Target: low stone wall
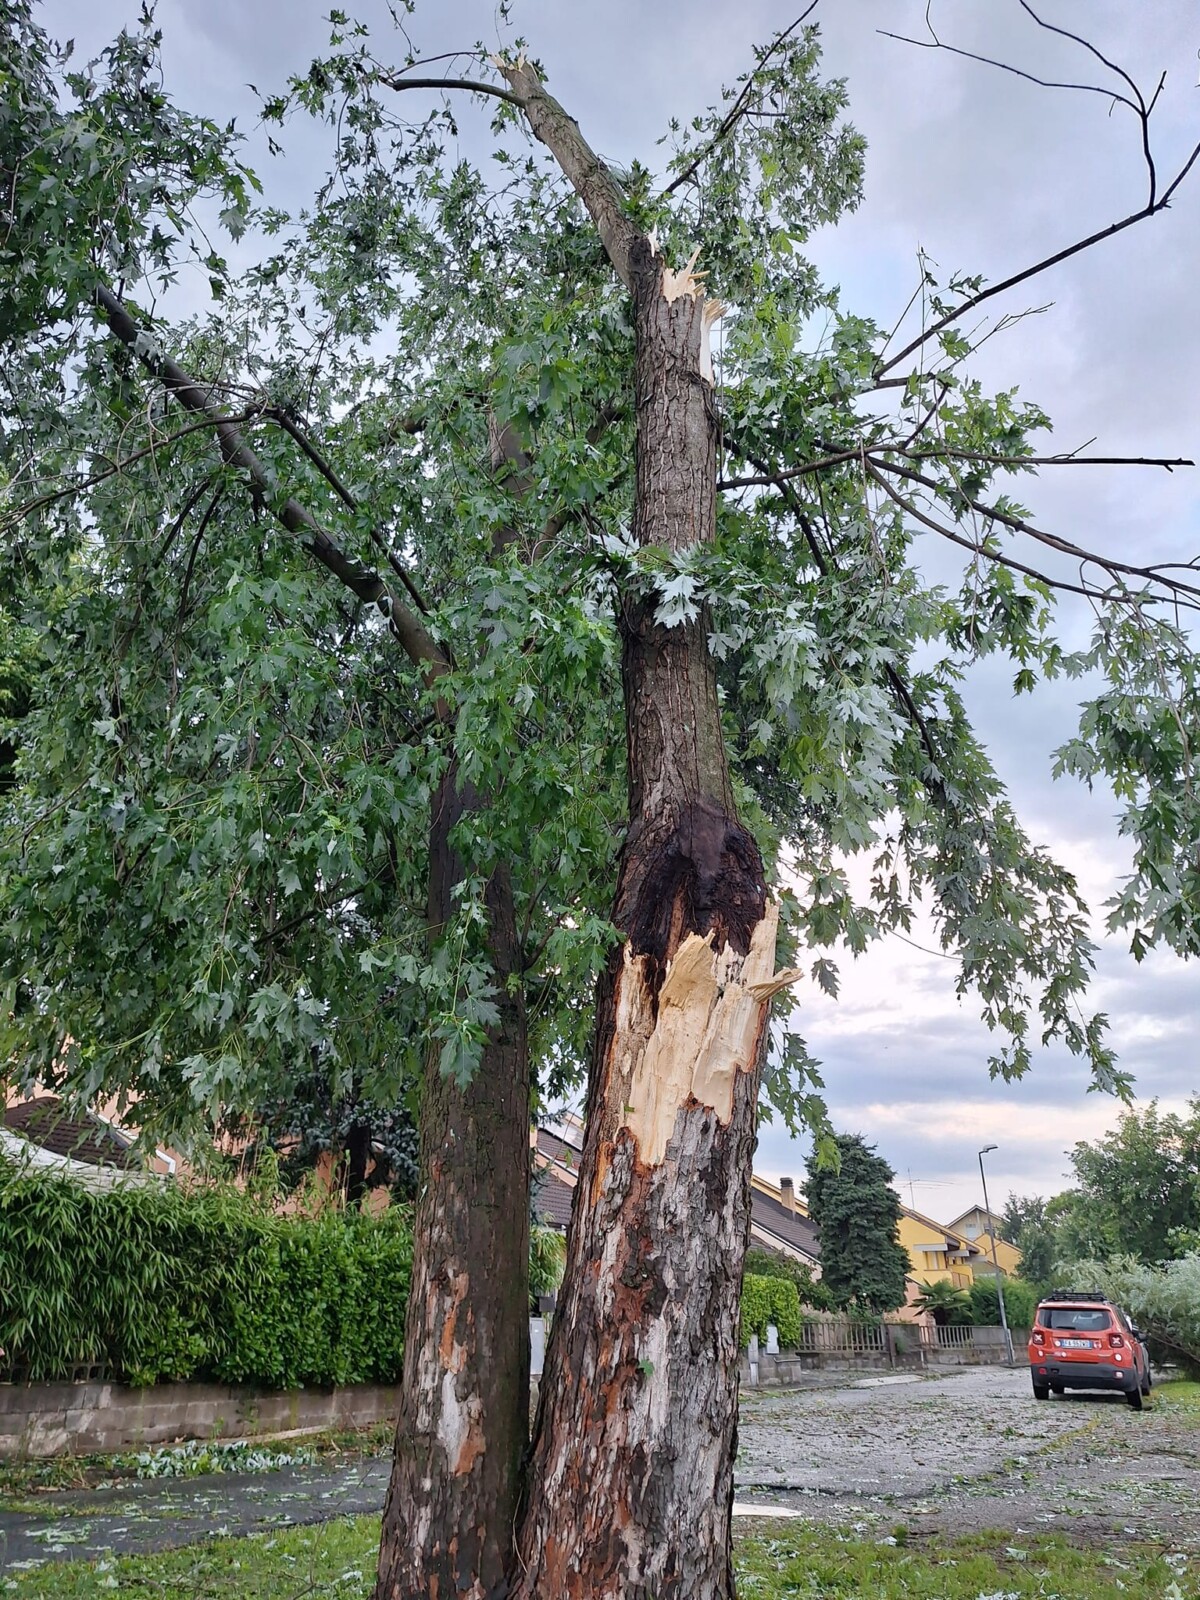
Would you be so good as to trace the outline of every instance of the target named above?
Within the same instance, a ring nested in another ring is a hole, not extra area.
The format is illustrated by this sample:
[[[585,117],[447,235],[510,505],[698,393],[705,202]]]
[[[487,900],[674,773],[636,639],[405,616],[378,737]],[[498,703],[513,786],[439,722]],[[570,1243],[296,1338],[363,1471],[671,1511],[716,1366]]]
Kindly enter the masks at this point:
[[[0,1458],[117,1452],[189,1439],[232,1439],[394,1422],[399,1409],[399,1387],[364,1385],[325,1390],[267,1391],[248,1387],[196,1384],[171,1384],[135,1389],[114,1383],[0,1384]]]

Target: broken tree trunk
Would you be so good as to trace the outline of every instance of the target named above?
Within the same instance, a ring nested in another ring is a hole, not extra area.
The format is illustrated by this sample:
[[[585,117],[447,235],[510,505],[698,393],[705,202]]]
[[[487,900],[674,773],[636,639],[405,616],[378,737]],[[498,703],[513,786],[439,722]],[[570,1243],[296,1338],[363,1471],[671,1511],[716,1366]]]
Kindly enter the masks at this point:
[[[514,1582],[518,1600],[723,1600],[733,1594],[729,1544],[736,1417],[740,1279],[747,1242],[755,1110],[771,993],[794,975],[774,976],[776,908],[768,903],[759,851],[735,815],[705,617],[669,629],[656,622],[654,596],[626,600],[621,615],[631,821],[619,872],[614,919],[624,935],[599,989],[585,1140],[564,1280],[544,1381]],[[549,144],[595,217],[613,264],[633,295],[637,338],[637,474],[634,533],[639,542],[681,551],[714,535],[717,431],[708,354],[708,331],[719,311],[688,268],[676,273],[626,218],[607,173],[528,66],[502,67],[536,134]]]
[[[507,869],[499,867],[488,884],[489,941],[501,1020],[491,1029],[476,1071],[465,1088],[441,1076],[436,1047],[427,1062],[420,1117],[421,1159],[400,1417],[381,1537],[376,1600],[482,1600],[501,1589],[511,1556],[522,1460],[528,1436],[529,1068],[524,1000],[519,982],[520,952]],[[435,937],[451,916],[453,888],[464,874],[450,842],[453,826],[475,802],[470,788],[459,790],[457,767],[452,761],[434,797],[430,836],[430,928]]]

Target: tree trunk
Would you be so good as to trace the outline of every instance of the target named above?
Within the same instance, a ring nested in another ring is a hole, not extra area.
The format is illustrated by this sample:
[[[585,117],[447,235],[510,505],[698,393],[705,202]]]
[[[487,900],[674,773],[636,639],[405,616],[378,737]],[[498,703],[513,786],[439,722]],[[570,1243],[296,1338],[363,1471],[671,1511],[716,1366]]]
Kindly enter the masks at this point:
[[[413,1268],[407,1319],[402,1401],[381,1541],[376,1600],[480,1600],[501,1591],[510,1561],[522,1462],[528,1434],[529,1070],[524,1003],[519,983],[507,984],[521,969],[510,879],[502,866],[488,885],[487,902],[500,1020],[492,1029],[477,1070],[465,1088],[441,1076],[435,1049],[427,1062],[421,1110],[421,1180],[415,1220]],[[460,792],[453,762],[434,797],[430,836],[430,927],[435,935],[449,919],[453,888],[463,873],[449,841],[452,828],[473,802],[471,792]]]
[[[367,1173],[370,1162],[371,1144],[371,1128],[369,1122],[355,1120],[348,1129],[343,1161],[344,1179],[344,1196],[348,1205],[358,1205],[367,1193]]]
[[[698,1600],[731,1596],[730,1526],[736,1421],[740,1278],[747,1241],[756,1102],[774,975],[776,910],[767,903],[760,852],[735,815],[704,617],[669,629],[656,624],[654,598],[626,602],[621,619],[630,794],[630,827],[621,862],[614,917],[625,937],[600,985],[585,1140],[566,1270],[542,1392],[528,1501],[518,1542],[515,1594],[523,1600]],[[716,426],[705,348],[712,309],[690,272],[672,273],[640,238],[629,254],[638,335],[636,540],[677,551],[712,537],[715,526]]]

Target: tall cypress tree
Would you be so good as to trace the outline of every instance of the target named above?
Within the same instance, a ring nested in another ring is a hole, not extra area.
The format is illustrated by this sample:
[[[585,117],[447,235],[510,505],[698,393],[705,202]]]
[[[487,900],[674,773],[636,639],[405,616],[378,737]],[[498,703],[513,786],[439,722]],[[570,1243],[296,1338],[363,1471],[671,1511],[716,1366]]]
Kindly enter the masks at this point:
[[[897,1238],[901,1204],[891,1186],[895,1172],[860,1135],[842,1135],[835,1139],[841,1162],[836,1169],[811,1164],[807,1188],[808,1205],[821,1234],[822,1280],[839,1308],[854,1303],[878,1313],[898,1308],[905,1300],[905,1277],[910,1268],[909,1257]]]

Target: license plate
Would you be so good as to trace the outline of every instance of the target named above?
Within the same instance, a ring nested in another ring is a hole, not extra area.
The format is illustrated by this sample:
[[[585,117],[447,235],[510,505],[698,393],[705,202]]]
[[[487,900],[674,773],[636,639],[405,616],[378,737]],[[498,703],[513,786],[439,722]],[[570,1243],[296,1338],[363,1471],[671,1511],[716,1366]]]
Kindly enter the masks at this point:
[[[1075,1339],[1067,1338],[1060,1341],[1062,1347],[1066,1348],[1081,1349],[1089,1349],[1093,1348],[1092,1341],[1085,1339]]]

